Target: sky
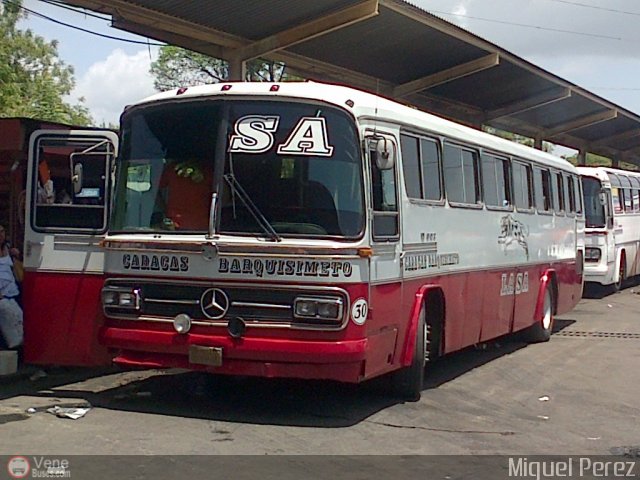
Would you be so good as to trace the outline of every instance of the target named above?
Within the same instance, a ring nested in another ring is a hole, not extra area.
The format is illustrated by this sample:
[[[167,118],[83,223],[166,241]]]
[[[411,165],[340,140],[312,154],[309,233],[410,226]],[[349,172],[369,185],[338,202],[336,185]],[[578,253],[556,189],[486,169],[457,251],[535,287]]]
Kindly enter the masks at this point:
[[[466,29],[554,74],[580,86],[635,113],[640,114],[640,0],[409,0],[414,4]],[[147,39],[112,28],[110,22],[74,12],[37,0],[22,0],[25,7],[63,22],[93,31],[144,43],[136,44],[102,38],[32,16],[19,25],[49,40],[58,40],[59,57],[75,69],[76,86],[71,96],[72,101],[82,96],[96,123],[116,123],[124,106],[154,93],[153,80],[149,73],[150,62],[157,58],[158,47],[146,45]]]

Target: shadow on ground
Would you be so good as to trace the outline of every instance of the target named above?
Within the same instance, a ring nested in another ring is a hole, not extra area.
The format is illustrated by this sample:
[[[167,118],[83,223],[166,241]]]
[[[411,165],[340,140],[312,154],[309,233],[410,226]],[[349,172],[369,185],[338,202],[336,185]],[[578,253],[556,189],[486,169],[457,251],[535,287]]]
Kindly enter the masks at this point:
[[[107,409],[239,423],[333,428],[350,426],[361,422],[377,412],[403,402],[385,392],[386,383],[384,377],[358,386],[334,382],[218,376],[197,372],[156,372],[141,379],[124,374],[113,376],[114,370],[76,369],[61,369],[35,381],[24,379],[12,385],[0,386],[0,400],[21,395],[52,399],[51,406],[60,405],[59,399],[65,399],[63,403],[68,406],[89,402],[92,406]],[[527,346],[515,336],[509,336],[441,358],[429,364],[424,391],[436,388],[476,368]],[[90,379],[91,390],[73,385]],[[556,328],[564,328],[574,321],[557,321]]]

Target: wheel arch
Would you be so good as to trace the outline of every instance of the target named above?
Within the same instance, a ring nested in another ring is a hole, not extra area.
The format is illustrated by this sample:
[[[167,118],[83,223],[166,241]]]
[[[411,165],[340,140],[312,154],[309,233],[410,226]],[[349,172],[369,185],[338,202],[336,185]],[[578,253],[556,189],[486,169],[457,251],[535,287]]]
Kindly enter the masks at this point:
[[[443,345],[446,304],[443,289],[438,285],[428,284],[420,287],[415,294],[410,316],[407,330],[400,358],[400,366],[405,367],[411,365],[415,348],[416,331],[419,321],[420,311],[424,304],[426,311],[426,316],[425,320],[432,330],[434,334],[434,338],[437,342],[437,354],[439,354]],[[436,347],[435,343],[431,343],[431,348]]]

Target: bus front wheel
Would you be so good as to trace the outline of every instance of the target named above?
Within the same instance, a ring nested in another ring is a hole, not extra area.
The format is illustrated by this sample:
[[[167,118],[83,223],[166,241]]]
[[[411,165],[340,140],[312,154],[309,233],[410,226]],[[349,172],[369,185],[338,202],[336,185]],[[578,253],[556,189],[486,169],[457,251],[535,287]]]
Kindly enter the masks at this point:
[[[613,288],[616,293],[623,288],[624,282],[626,279],[626,257],[623,251],[620,258],[620,261],[617,281],[613,284]]]
[[[420,312],[416,332],[415,347],[411,365],[403,368],[391,374],[391,389],[394,394],[407,401],[419,401],[424,383],[424,374],[426,365],[428,358],[429,331],[425,316],[425,309],[423,304]]]

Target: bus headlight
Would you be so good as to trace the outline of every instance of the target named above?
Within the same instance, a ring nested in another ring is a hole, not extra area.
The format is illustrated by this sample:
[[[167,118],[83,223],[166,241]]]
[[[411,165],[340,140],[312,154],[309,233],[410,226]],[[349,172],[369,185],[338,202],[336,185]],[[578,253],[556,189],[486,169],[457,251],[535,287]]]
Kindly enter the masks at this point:
[[[343,302],[340,298],[330,297],[297,297],[294,302],[294,316],[298,318],[310,319],[310,318],[330,320],[338,320],[342,318],[343,308]]]
[[[592,262],[597,262],[600,260],[601,256],[601,252],[600,248],[586,247],[585,252],[585,261]]]
[[[108,307],[132,310],[138,310],[140,307],[140,291],[137,289],[127,289],[105,286],[102,290],[102,300],[104,308]]]

